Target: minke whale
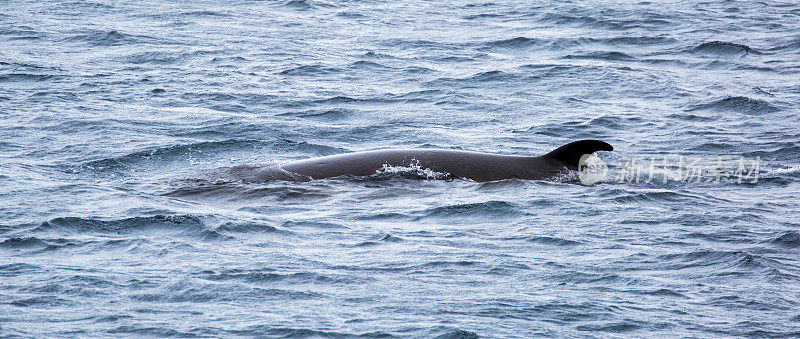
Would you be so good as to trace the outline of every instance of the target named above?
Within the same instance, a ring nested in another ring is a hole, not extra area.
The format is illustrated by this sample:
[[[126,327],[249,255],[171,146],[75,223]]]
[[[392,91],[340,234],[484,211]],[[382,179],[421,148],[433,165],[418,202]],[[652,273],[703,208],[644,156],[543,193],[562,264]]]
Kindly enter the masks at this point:
[[[509,179],[543,180],[553,178],[561,174],[577,170],[581,156],[599,151],[613,151],[613,147],[606,142],[595,140],[580,140],[559,147],[544,155],[538,156],[516,156],[467,151],[440,149],[392,149],[357,152],[326,156],[294,161],[280,165],[281,170],[314,179],[319,179],[349,175],[354,176],[367,176],[375,174],[388,167],[400,167],[411,166],[448,174],[453,177],[481,182]]]

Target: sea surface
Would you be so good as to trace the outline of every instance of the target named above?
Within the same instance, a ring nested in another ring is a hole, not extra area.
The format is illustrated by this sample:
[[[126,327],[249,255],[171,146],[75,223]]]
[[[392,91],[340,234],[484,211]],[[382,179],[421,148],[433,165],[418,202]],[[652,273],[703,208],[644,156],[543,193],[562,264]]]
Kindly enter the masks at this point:
[[[436,337],[447,338],[567,336],[800,337],[800,4],[795,1],[327,1],[0,1],[0,336],[45,337],[238,337]],[[312,181],[254,180],[247,174],[288,161],[347,152],[388,148],[441,148],[536,156],[578,139],[599,139],[614,144],[615,151],[599,155],[615,169],[622,159],[636,156],[759,159],[758,181],[607,180],[588,187],[569,177],[544,181],[509,180],[481,183],[461,179],[433,180],[416,169]]]

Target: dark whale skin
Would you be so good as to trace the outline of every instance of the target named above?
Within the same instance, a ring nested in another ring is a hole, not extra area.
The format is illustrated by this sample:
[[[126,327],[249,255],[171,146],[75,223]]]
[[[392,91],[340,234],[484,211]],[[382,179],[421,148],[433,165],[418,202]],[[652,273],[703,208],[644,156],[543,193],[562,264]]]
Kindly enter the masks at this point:
[[[551,178],[568,170],[577,170],[579,156],[601,150],[612,151],[613,147],[605,142],[593,140],[582,140],[565,145],[545,155],[533,157],[504,155],[466,151],[439,149],[394,149],[357,152],[326,156],[289,162],[280,166],[283,170],[317,179],[348,175],[357,176],[366,176],[374,174],[386,166],[417,166],[421,168],[449,174],[455,177],[482,182],[509,179],[517,179],[538,180]]]

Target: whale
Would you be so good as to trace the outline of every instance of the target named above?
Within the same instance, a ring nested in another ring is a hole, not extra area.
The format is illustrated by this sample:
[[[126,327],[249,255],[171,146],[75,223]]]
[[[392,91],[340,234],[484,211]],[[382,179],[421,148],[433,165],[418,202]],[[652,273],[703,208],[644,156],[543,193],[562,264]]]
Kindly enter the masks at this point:
[[[542,156],[521,156],[446,149],[389,149],[355,152],[324,156],[288,162],[280,165],[281,170],[313,180],[343,176],[369,176],[391,167],[409,167],[432,170],[437,173],[444,173],[451,177],[482,182],[510,179],[541,180],[551,179],[568,172],[578,170],[581,157],[599,151],[613,151],[613,147],[608,143],[597,140],[579,140],[561,146]]]

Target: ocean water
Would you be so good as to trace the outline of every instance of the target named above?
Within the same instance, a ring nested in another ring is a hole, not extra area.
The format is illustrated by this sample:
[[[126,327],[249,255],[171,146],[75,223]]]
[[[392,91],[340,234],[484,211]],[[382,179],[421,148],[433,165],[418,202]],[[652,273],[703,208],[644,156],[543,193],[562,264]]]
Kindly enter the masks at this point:
[[[225,1],[11,1],[0,1],[0,336],[381,337],[690,336],[797,337],[800,332],[800,4],[792,1],[542,1]],[[468,180],[432,180],[401,171],[363,178],[345,177],[306,182],[248,180],[246,173],[296,159],[370,149],[438,147],[518,155],[539,155],[568,142],[587,138],[605,140],[617,149],[600,157],[613,164],[633,155],[760,158],[758,182],[628,182],[613,179],[586,187],[573,180],[472,182]]]

